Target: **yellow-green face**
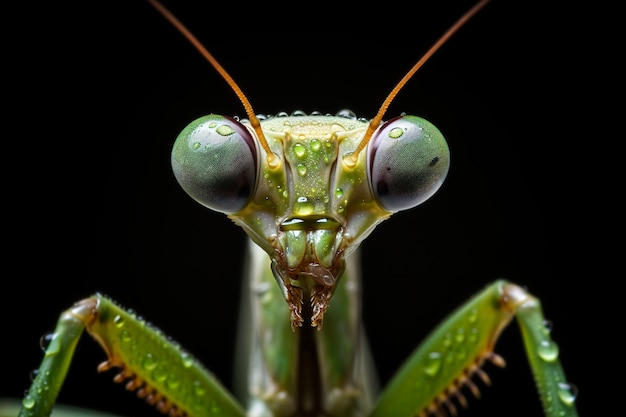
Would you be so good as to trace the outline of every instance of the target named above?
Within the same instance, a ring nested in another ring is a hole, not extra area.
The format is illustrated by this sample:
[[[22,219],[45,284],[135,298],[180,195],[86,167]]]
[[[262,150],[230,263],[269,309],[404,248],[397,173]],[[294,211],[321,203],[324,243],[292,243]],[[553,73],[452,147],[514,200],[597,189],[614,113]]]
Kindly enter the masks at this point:
[[[174,146],[171,158],[175,175],[182,187],[196,200],[207,207],[225,213],[245,230],[252,240],[265,250],[273,261],[274,272],[294,315],[295,325],[302,324],[300,305],[306,295],[320,313],[311,319],[313,325],[321,325],[323,315],[345,266],[344,260],[376,226],[394,212],[414,207],[429,198],[441,186],[449,168],[449,151],[443,136],[436,127],[423,119],[413,116],[401,116],[381,125],[353,167],[344,163],[344,157],[355,152],[368,126],[368,121],[357,119],[352,113],[344,111],[335,116],[305,115],[278,116],[261,120],[261,126],[271,152],[278,157],[278,163],[267,164],[268,157],[247,121],[240,122],[223,116],[209,115],[196,120],[181,132]]]

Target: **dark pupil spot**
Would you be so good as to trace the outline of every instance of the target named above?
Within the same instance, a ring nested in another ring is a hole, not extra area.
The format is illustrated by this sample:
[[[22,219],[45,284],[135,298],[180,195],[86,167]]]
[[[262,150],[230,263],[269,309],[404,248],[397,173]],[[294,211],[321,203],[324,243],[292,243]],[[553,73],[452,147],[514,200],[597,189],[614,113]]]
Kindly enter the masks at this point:
[[[388,185],[385,181],[381,180],[380,182],[379,180],[376,186],[377,194],[379,196],[385,196],[389,194],[389,189]]]
[[[433,166],[439,161],[439,157],[434,157],[429,164],[429,166]]]

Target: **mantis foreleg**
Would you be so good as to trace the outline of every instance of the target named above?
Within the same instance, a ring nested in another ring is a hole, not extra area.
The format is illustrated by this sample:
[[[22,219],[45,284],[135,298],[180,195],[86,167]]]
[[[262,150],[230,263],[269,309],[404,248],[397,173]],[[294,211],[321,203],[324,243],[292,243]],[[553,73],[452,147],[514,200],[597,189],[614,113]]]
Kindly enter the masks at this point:
[[[118,367],[119,373],[113,378],[116,382],[125,383],[128,390],[136,391],[138,396],[171,417],[187,415],[201,416],[242,417],[245,412],[219,382],[190,355],[169,339],[159,330],[101,295],[97,294],[79,302],[61,314],[35,379],[22,404],[19,417],[38,417],[49,416],[69,368],[77,342],[85,329],[103,348],[109,357],[97,369],[103,371]]]
[[[529,361],[536,381],[546,417],[574,417],[578,415],[574,404],[570,386],[567,382],[558,357],[558,348],[547,329],[539,300],[515,284],[504,281],[497,281],[489,286],[460,308],[438,327],[415,351],[383,392],[371,415],[372,417],[399,416],[456,415],[458,404],[466,408],[467,402],[462,389],[469,389],[476,397],[480,394],[471,377],[478,376],[487,384],[490,380],[481,368],[486,359],[500,366],[504,366],[504,360],[492,351],[501,332],[515,316],[521,329]]]

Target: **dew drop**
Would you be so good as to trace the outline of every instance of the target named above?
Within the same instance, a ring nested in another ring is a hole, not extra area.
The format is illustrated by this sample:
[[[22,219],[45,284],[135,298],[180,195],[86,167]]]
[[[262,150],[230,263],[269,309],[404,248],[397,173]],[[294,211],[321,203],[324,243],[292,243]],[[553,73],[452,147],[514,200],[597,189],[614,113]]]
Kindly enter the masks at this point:
[[[312,150],[317,151],[321,148],[321,143],[319,140],[315,139],[313,139],[310,144]]]
[[[300,176],[304,176],[306,174],[307,170],[307,168],[305,164],[298,164],[297,167],[297,171]]]
[[[404,132],[404,130],[400,128],[395,128],[391,130],[390,130],[388,135],[389,135],[390,138],[396,139],[402,136]]]
[[[561,401],[566,405],[571,406],[575,401],[578,395],[578,389],[575,385],[566,383],[558,383],[558,395]]]
[[[155,369],[157,362],[152,353],[146,353],[143,358],[141,363],[143,368],[150,371],[151,370]]]
[[[182,363],[185,368],[190,368],[193,364],[193,358],[186,352],[182,352],[181,355]]]
[[[56,333],[52,332],[48,332],[41,336],[39,343],[40,347],[43,352],[45,352],[47,348],[48,348],[51,342],[54,338]]]
[[[24,408],[28,409],[32,409],[35,405],[35,400],[32,396],[28,395],[22,400],[22,404]]]
[[[553,327],[553,323],[549,320],[544,320],[543,323],[543,328],[544,334],[548,335],[549,334],[552,332]]]
[[[558,345],[551,341],[547,340],[542,340],[538,349],[538,354],[540,358],[547,362],[552,362],[557,359],[559,354],[559,350]]]
[[[341,199],[343,197],[344,193],[343,189],[341,188],[337,188],[335,191],[335,195],[337,199]]]
[[[159,365],[154,369],[152,373],[152,377],[158,382],[162,382],[166,380],[167,376],[167,370],[165,366],[161,365]]]
[[[311,202],[305,197],[299,197],[297,200],[296,204],[294,206],[294,212],[298,215],[308,215],[314,212],[314,204]]]
[[[215,128],[217,125],[217,123],[215,122],[210,122],[208,126],[210,128]]]
[[[457,343],[463,343],[465,340],[465,329],[463,328],[458,328],[454,338]]]
[[[228,136],[236,132],[234,130],[231,126],[225,125],[220,125],[216,130],[217,133],[223,136]]]
[[[194,394],[197,396],[204,396],[206,393],[206,391],[199,381],[194,381],[193,388]]]
[[[436,375],[439,371],[441,367],[441,354],[438,352],[431,352],[428,356],[428,360],[424,367],[424,372],[431,377]]]
[[[196,150],[200,148],[201,147],[201,143],[199,142],[194,142],[192,146],[193,150]]]
[[[167,376],[166,383],[167,387],[174,390],[177,389],[180,385],[180,380],[177,376],[176,374],[170,374]]]
[[[119,335],[120,340],[125,343],[129,342],[132,338],[132,337],[129,331],[125,330],[122,330]]]
[[[443,341],[442,342],[444,347],[447,348],[452,344],[452,335],[449,333],[447,333],[444,337]]]
[[[123,327],[124,323],[124,318],[120,315],[116,315],[113,320],[114,323],[116,327],[120,328]]]
[[[304,157],[306,153],[306,149],[304,145],[300,143],[296,143],[293,147],[294,154],[298,157],[300,158]]]
[[[477,309],[472,309],[468,317],[468,321],[471,323],[475,323],[477,321],[478,315]]]
[[[342,109],[336,113],[336,116],[341,117],[352,119],[356,119],[356,114],[350,110],[348,109]]]
[[[30,381],[33,382],[36,378],[39,373],[39,370],[37,369],[33,369],[29,374]]]
[[[45,356],[50,356],[55,355],[60,352],[61,348],[61,344],[60,339],[56,337],[57,335],[53,333],[49,333],[49,334],[45,336],[46,340],[44,343],[47,342],[47,347],[45,350]]]
[[[478,338],[478,334],[479,332],[477,328],[472,328],[468,336],[468,342],[472,343],[473,344],[477,342]]]

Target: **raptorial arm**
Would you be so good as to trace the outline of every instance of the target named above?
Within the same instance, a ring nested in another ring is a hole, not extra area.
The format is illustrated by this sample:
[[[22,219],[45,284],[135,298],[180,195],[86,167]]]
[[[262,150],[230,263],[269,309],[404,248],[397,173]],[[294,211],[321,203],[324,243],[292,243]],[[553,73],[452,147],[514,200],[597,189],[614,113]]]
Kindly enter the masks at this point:
[[[185,416],[197,416],[243,417],[246,413],[218,380],[212,375],[193,357],[159,330],[134,314],[123,309],[104,296],[97,294],[79,302],[61,314],[35,379],[22,404],[19,417],[41,417],[50,415],[68,371],[79,338],[85,329],[102,347],[109,358],[97,367],[100,372],[115,368],[119,370],[113,381],[125,384],[127,390],[136,391],[139,397],[171,417]]]
[[[497,281],[486,288],[452,314],[418,347],[388,385],[372,412],[372,417],[396,416],[421,416],[447,414],[456,415],[458,406],[467,407],[467,401],[462,389],[468,389],[476,398],[480,395],[478,386],[472,381],[477,377],[489,385],[491,380],[481,368],[486,359],[499,366],[504,366],[504,360],[494,352],[494,347],[503,329],[516,317],[522,333],[528,358],[536,380],[545,415],[549,417],[574,417],[578,416],[572,385],[568,384],[558,357],[558,347],[549,335],[539,300],[517,285],[504,281]]]

